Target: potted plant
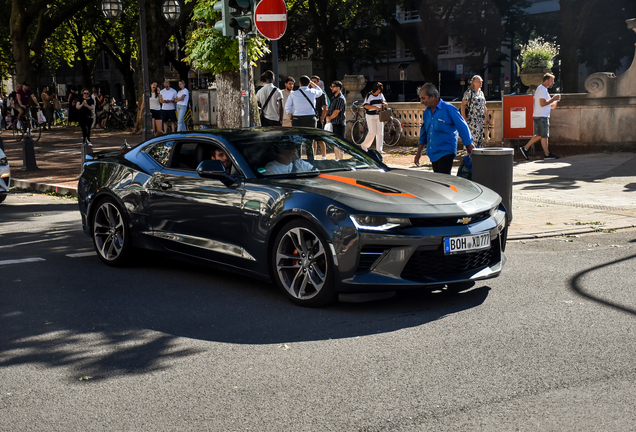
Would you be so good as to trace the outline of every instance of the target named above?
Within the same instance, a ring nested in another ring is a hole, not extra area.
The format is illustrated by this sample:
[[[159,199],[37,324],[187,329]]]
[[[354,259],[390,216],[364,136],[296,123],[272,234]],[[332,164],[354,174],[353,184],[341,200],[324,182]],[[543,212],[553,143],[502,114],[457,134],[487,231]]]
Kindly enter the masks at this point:
[[[520,76],[523,84],[530,87],[529,92],[533,92],[538,86],[542,84],[543,77],[546,73],[550,72],[553,65],[553,58],[559,54],[559,46],[552,42],[546,42],[543,38],[539,37],[531,41],[526,45],[521,46],[520,53],[520,57],[522,61]]]

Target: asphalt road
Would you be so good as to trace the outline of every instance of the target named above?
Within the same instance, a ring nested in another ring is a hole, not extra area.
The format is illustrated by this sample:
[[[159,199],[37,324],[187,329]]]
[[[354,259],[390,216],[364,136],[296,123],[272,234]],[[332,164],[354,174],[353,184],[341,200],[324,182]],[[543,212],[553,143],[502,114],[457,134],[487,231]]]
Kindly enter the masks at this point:
[[[0,207],[0,431],[380,431],[535,430],[539,431],[636,430],[636,230],[510,243],[507,250],[508,262],[500,278],[478,283],[473,289],[459,294],[408,292],[387,300],[363,303],[344,303],[321,309],[302,309],[291,304],[270,285],[241,276],[179,261],[161,254],[141,255],[134,267],[115,269],[104,266],[93,252],[91,240],[82,233],[76,202],[42,195],[12,194]]]

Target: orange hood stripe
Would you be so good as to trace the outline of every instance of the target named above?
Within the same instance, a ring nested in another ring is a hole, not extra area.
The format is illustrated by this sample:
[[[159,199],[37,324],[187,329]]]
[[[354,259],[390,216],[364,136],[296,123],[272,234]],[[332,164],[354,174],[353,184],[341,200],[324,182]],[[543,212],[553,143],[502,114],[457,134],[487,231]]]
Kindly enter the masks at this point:
[[[358,184],[356,180],[350,178],[344,177],[325,174],[320,174],[319,177],[325,178],[331,180],[348,184],[369,190],[378,193],[385,195],[392,196],[397,196],[417,198],[416,196],[408,193],[395,193],[381,192],[372,188],[362,185]]]

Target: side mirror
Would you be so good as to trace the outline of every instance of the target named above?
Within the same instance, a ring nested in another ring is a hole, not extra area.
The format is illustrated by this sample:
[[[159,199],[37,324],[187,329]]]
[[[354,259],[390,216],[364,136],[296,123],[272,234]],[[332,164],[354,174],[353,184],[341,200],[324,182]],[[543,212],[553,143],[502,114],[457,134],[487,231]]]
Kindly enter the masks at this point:
[[[226,174],[225,168],[221,160],[215,160],[209,159],[211,160],[205,160],[200,163],[196,169],[197,173],[200,177],[218,180],[222,182],[224,185],[229,186],[235,183],[236,179],[230,175]]]

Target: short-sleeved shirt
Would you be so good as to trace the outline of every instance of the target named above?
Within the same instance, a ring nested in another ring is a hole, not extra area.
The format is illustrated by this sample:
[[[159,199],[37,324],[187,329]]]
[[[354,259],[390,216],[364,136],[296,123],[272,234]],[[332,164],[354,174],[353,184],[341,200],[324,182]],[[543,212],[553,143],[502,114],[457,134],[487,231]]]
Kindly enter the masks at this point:
[[[301,159],[298,159],[293,162],[289,164],[282,164],[274,160],[266,164],[265,168],[266,170],[266,174],[280,174],[296,172],[306,172],[310,171],[315,170],[314,166],[308,162]]]
[[[263,110],[263,115],[269,120],[276,121],[280,121],[280,113],[278,101],[283,99],[283,92],[271,83],[267,83],[257,92],[256,97],[258,102]],[[269,98],[273,90],[274,94]],[[265,102],[269,99],[266,106],[265,107]]]
[[[317,114],[314,108],[316,105],[316,99],[324,93],[319,87],[311,88],[306,86],[300,88],[292,93],[288,98],[285,107],[285,111],[289,114],[293,114],[295,116],[308,116]]]
[[[94,108],[92,109],[87,108],[83,105],[79,110],[79,116],[81,121],[86,122],[92,121],[93,111]],[[93,106],[94,107],[94,101],[92,98],[86,99],[81,98],[77,103],[81,103],[84,99],[89,106]]]
[[[177,92],[177,97],[182,97],[180,96],[185,95],[185,97],[184,99],[177,102],[177,105],[183,105],[187,106],[189,101],[189,92],[188,90],[184,88],[184,89]]]
[[[15,92],[17,93],[15,94],[20,95],[22,105],[27,105],[31,99],[32,94],[33,94],[31,90],[27,89],[26,91],[21,88]],[[16,100],[17,102],[17,98],[16,96]]]
[[[160,92],[161,95],[164,100],[172,100],[176,99],[177,95],[177,94],[176,90],[171,88],[167,89],[163,88]],[[175,110],[175,103],[165,103],[165,101],[162,105],[162,110]]]
[[[382,93],[377,94],[379,95],[373,95],[370,91],[365,98],[364,105],[371,105],[378,108],[375,110],[371,110],[365,109],[366,114],[371,115],[378,115],[382,109],[383,105],[386,101]]]
[[[551,98],[546,87],[541,85],[536,88],[534,99],[534,106],[533,117],[544,117],[549,118],[551,111],[551,104],[542,107],[540,103],[540,99],[544,99],[547,101]]]
[[[335,110],[339,110],[338,115],[330,121],[335,125],[339,125],[343,126],[346,125],[346,101],[342,93],[339,93],[339,95],[333,98],[330,105],[329,110],[330,116]]]

